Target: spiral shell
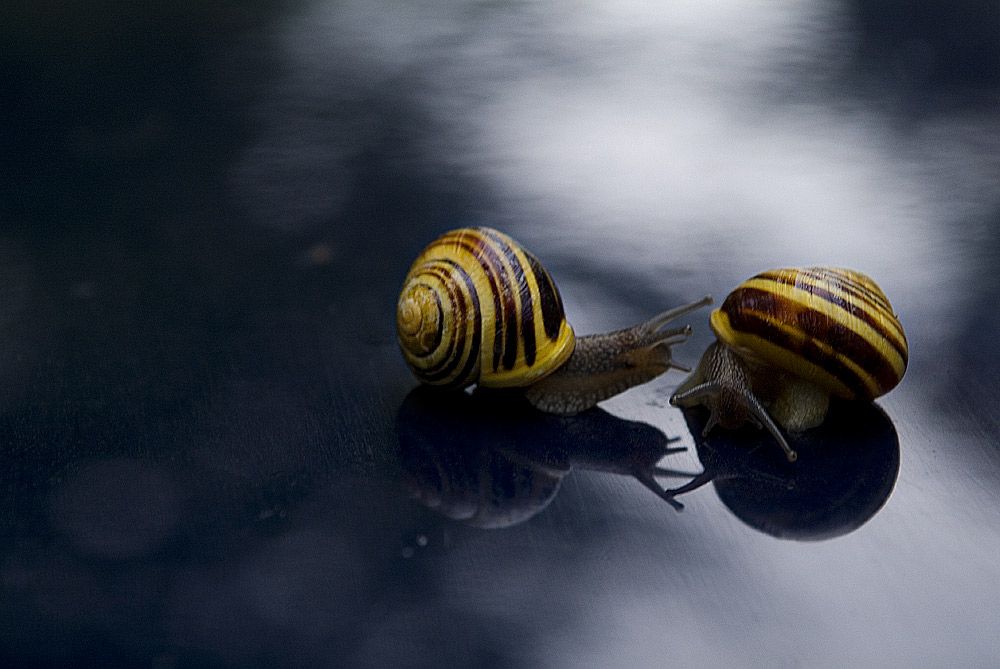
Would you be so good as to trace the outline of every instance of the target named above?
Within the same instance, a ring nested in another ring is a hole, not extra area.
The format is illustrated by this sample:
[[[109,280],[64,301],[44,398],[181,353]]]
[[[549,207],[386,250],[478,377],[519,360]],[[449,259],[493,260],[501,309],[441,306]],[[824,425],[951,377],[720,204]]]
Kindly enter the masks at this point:
[[[902,327],[885,295],[871,278],[859,272],[836,268],[815,267],[772,270],[759,274],[737,287],[711,315],[711,328],[722,342],[808,380],[831,394],[842,398],[871,400],[888,392],[903,378],[908,358],[908,346]]]
[[[426,384],[462,387],[475,383],[492,387],[526,386],[559,368],[574,351],[575,339],[571,326],[566,322],[561,299],[553,280],[534,255],[523,249],[516,241],[498,231],[480,227],[449,231],[431,243],[415,260],[405,280],[397,307],[397,334],[403,355],[414,374]]]

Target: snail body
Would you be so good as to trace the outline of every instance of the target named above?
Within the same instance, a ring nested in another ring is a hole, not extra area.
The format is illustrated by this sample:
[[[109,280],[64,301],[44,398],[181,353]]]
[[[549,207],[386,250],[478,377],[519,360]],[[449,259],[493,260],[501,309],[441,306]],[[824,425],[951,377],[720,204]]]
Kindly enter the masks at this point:
[[[417,257],[406,276],[397,306],[397,337],[404,357],[413,374],[424,384],[452,387],[480,386],[502,388],[521,388],[533,405],[550,413],[570,414],[579,412],[631,387],[650,380],[671,368],[688,371],[671,360],[670,346],[683,342],[691,331],[689,326],[668,330],[662,328],[669,321],[709,302],[709,298],[662,313],[629,329],[601,335],[577,337],[565,317],[562,301],[555,283],[537,258],[506,234],[482,227],[452,230],[430,243]]]
[[[908,347],[904,331],[886,296],[870,277],[857,271],[835,268],[817,267],[773,270],[759,274],[738,286],[710,316],[710,324],[718,340],[708,348],[694,373],[678,389],[670,399],[674,406],[706,405],[711,413],[705,432],[717,425],[732,430],[749,421],[769,430],[792,462],[797,458],[778,426],[795,433],[819,425],[824,420],[831,396],[849,400],[870,401],[892,390],[903,377],[908,359]]]

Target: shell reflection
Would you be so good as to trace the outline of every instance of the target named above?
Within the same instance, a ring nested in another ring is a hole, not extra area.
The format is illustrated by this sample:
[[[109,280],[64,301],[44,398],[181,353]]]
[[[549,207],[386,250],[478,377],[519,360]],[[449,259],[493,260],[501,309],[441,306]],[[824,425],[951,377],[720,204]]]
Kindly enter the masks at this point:
[[[826,423],[797,436],[794,444],[801,456],[796,463],[790,464],[773,449],[768,433],[748,427],[737,431],[713,431],[706,437],[701,436],[709,414],[701,407],[683,409],[705,471],[671,493],[678,495],[685,494],[712,482],[721,500],[730,511],[750,527],[775,537],[799,540],[824,540],[847,534],[861,527],[883,507],[893,490],[900,464],[898,437],[891,421],[877,405],[833,399]]]
[[[551,415],[535,410],[519,394],[481,388],[472,393],[419,386],[409,394],[398,411],[397,425],[404,484],[414,499],[447,517],[476,527],[499,528],[520,524],[538,514],[555,498],[563,478],[574,468],[632,476],[678,510],[683,506],[656,481],[657,477],[690,477],[695,475],[658,466],[663,457],[686,449],[669,446],[673,440],[649,424],[624,420],[596,408],[571,417]]]

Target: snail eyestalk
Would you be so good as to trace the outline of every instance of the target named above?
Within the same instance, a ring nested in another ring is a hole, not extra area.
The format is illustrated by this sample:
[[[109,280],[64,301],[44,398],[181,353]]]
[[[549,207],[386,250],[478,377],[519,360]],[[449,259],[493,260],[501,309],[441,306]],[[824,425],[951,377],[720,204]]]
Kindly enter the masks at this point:
[[[770,432],[784,452],[789,463],[797,460],[797,452],[791,448],[778,426],[766,411],[754,395],[750,394],[745,397],[751,414],[755,420],[758,428],[764,427]]]
[[[724,429],[737,429],[748,421],[760,428],[766,428],[774,437],[790,462],[797,461],[797,454],[790,446],[779,428],[751,389],[750,376],[745,364],[737,354],[718,342],[714,342],[706,351],[696,370],[678,389],[670,398],[671,405],[685,407],[701,404],[709,409],[710,415],[701,435],[706,436],[717,425]]]
[[[711,296],[706,296],[700,300],[676,307],[665,311],[653,317],[642,324],[635,327],[640,328],[645,328],[651,331],[659,330],[664,325],[668,322],[682,316],[692,312],[702,307],[711,305],[715,302]]]

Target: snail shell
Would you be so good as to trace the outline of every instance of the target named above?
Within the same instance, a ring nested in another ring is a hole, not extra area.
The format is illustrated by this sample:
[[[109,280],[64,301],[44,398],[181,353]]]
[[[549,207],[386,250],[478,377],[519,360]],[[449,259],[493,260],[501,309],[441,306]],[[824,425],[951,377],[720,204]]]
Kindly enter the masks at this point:
[[[572,354],[576,341],[572,327],[566,322],[561,298],[552,278],[537,259],[506,234],[484,227],[453,230],[433,241],[414,261],[404,282],[397,309],[397,333],[406,363],[421,382],[460,388],[475,383],[489,387],[512,387],[528,385],[558,369]]]
[[[761,273],[737,287],[710,316],[711,327],[722,343],[744,351],[814,384],[835,396],[847,399],[872,400],[887,393],[898,384],[904,375],[908,359],[908,346],[903,329],[884,293],[870,277],[857,271],[837,268],[814,267],[795,269],[779,269]]]

